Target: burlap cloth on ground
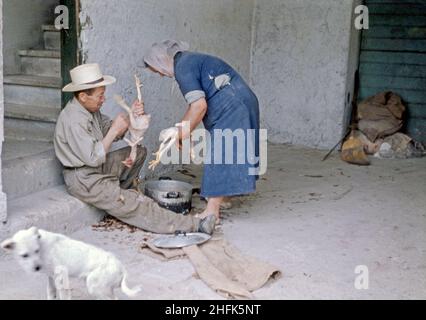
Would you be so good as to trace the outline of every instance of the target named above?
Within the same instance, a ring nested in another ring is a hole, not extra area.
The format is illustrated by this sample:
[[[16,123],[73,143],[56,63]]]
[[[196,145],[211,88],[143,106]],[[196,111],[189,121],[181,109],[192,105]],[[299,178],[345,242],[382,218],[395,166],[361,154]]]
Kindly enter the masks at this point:
[[[257,259],[243,255],[234,247],[222,238],[214,238],[201,245],[196,245],[185,247],[181,249],[161,249],[156,247],[147,241],[142,244],[142,249],[147,253],[158,258],[165,260],[188,257],[199,276],[205,283],[219,294],[227,298],[253,298],[251,292],[257,290],[267,283],[269,279],[275,279],[281,275],[281,272],[276,268]]]

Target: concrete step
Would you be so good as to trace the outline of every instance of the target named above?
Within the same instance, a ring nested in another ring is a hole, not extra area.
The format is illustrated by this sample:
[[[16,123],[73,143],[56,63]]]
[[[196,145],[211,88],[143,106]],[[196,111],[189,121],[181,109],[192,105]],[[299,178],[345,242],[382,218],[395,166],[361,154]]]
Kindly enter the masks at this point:
[[[43,26],[42,24],[42,29],[43,33],[45,31],[58,31],[58,32],[61,30],[56,29],[55,25],[45,24]]]
[[[61,66],[60,53],[59,51],[45,50],[21,50],[17,53],[19,53],[21,60],[21,68],[23,73],[27,75],[36,75],[43,76],[60,78],[61,74]]]
[[[99,222],[104,216],[104,212],[86,204],[68,194],[64,185],[54,187],[13,200],[8,200],[8,220],[6,224],[0,224],[0,241],[13,235],[16,231],[34,226],[50,231],[68,235],[84,227],[90,226]],[[0,256],[5,254],[4,250],[1,250]]]
[[[29,105],[11,104],[13,103],[5,103],[4,106],[5,111],[4,112],[5,118],[23,119],[28,120],[32,120],[44,122],[51,122],[55,123],[58,117],[61,110],[60,106],[56,107],[49,107]]]
[[[44,58],[55,58],[59,59],[61,58],[61,54],[59,50],[19,50],[18,53],[19,55],[24,56],[28,56]]]
[[[27,140],[42,141],[49,142],[53,141],[53,137],[56,123],[49,121],[42,121],[30,120],[18,118],[4,118],[4,133],[5,137],[10,139],[23,141]]]
[[[4,91],[5,101],[9,103],[32,105],[51,106],[56,106],[61,105],[61,90],[62,82],[61,78],[55,77],[46,77],[30,75],[6,75],[4,78]]]
[[[9,139],[23,141],[31,140],[45,142],[52,142],[57,118],[58,118],[60,111],[60,107],[47,107],[24,105],[5,103],[4,136]]]
[[[62,167],[55,155],[52,143],[46,143],[35,141],[22,141],[6,138],[3,148],[2,174],[3,178],[3,190],[7,195],[8,199],[12,200],[29,194],[59,185],[64,183],[62,175]]]
[[[48,50],[60,50],[61,44],[61,35],[60,31],[56,29],[54,25],[43,25],[42,27],[44,43],[44,48]]]
[[[15,75],[4,75],[4,83],[8,84],[12,84],[26,86],[32,86],[50,88],[61,88],[62,83],[62,79],[59,77],[52,77],[32,75],[19,74]]]
[[[48,142],[36,141],[28,140],[24,141],[7,138],[3,144],[2,157],[2,161],[11,160],[15,160],[39,154],[53,149],[53,142]]]

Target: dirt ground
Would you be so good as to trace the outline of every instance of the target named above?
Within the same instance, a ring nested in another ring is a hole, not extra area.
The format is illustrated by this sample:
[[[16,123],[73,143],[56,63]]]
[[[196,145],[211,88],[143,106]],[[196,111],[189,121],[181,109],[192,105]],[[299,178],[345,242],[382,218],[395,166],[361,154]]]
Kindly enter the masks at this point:
[[[268,168],[266,174],[260,177],[257,193],[234,200],[234,207],[222,213],[222,223],[216,232],[244,253],[276,266],[282,273],[280,278],[269,282],[262,288],[252,293],[256,299],[426,299],[426,158],[417,159],[391,160],[372,159],[372,165],[367,167],[352,166],[339,160],[337,153],[322,163],[323,151],[283,145],[268,145]],[[143,239],[152,235],[126,228],[110,230],[103,228],[86,227],[71,235],[74,238],[97,245],[116,254],[128,268],[130,284],[142,284],[143,290],[138,299],[224,299],[198,278],[193,267],[188,259],[162,261],[141,252],[140,245]],[[7,256],[0,263],[0,299],[45,299],[45,289],[46,279],[41,275],[33,276],[25,275],[12,259]],[[173,177],[199,184],[200,168],[186,167],[186,171],[177,172]],[[368,270],[368,289],[357,289],[354,284],[358,276],[355,272],[356,266],[366,266]],[[81,280],[72,280],[74,299],[89,299]],[[195,197],[194,204],[199,210],[204,204]],[[189,175],[197,175],[195,180]]]

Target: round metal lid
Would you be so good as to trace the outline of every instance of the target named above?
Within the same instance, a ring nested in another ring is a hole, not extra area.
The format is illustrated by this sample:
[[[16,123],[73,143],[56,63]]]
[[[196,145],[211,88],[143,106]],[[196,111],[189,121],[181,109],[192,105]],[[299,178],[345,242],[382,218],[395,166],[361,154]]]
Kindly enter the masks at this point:
[[[155,247],[168,249],[179,248],[194,245],[201,244],[209,240],[211,237],[210,235],[203,233],[181,233],[174,235],[168,235],[160,236],[152,240],[152,243]]]

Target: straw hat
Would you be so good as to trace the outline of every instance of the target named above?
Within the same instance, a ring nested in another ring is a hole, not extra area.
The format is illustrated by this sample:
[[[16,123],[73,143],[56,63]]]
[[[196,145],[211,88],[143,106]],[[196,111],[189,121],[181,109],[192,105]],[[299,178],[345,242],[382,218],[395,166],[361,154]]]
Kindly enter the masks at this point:
[[[61,91],[68,92],[74,92],[93,88],[110,85],[116,82],[115,78],[107,75],[103,75],[98,64],[94,63],[92,64],[85,64],[78,66],[71,70],[70,69],[70,74],[72,82],[66,85]]]

